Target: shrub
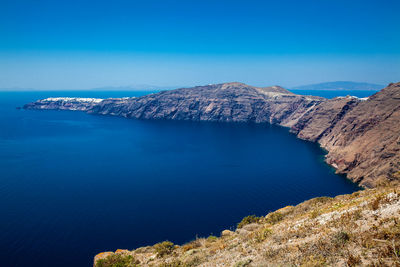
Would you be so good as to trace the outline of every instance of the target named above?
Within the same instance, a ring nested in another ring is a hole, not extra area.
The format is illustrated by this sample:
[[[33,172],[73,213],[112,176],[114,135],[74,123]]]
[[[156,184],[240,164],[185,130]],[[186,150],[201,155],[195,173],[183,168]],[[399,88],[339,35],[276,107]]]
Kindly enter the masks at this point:
[[[183,262],[178,259],[174,259],[173,261],[167,263],[165,262],[160,264],[159,267],[183,267],[185,266]]]
[[[99,267],[138,267],[140,262],[138,261],[131,255],[112,254],[107,257],[103,259],[99,259],[94,266]]]
[[[154,249],[156,250],[157,254],[157,256],[162,257],[165,255],[171,254],[174,249],[174,244],[172,242],[168,241],[163,241],[165,242],[158,243],[154,245]]]
[[[382,196],[377,196],[370,204],[370,208],[373,210],[377,210],[379,207],[379,205],[382,199]]]
[[[207,239],[207,241],[212,242],[218,241],[217,240],[218,238],[216,236],[210,235]]]
[[[339,231],[333,235],[333,242],[337,245],[342,245],[349,241],[350,239],[350,237],[348,233],[344,231]]]
[[[194,240],[182,246],[183,251],[189,251],[189,250],[201,247],[201,243],[199,239],[195,239],[197,240]]]
[[[353,220],[356,221],[362,218],[362,210],[360,209],[358,209],[354,211],[352,215]]]
[[[252,223],[258,223],[260,221],[260,217],[258,217],[254,215],[250,215],[245,217],[244,217],[241,222],[237,225],[237,228],[241,228],[246,225]]]
[[[245,267],[250,265],[252,261],[251,259],[245,259],[247,260],[240,261],[235,264],[234,267]]]
[[[284,216],[279,212],[274,212],[269,214],[268,214],[266,218],[266,222],[271,224],[275,224],[283,219]]]
[[[262,241],[266,240],[266,238],[272,234],[272,230],[269,228],[265,228],[260,231],[255,232],[254,240],[259,243],[264,242]]]
[[[326,266],[326,260],[323,256],[319,255],[320,256],[312,255],[305,258],[303,260],[304,262],[300,266],[309,267]]]
[[[351,266],[356,266],[360,264],[361,262],[361,257],[359,256],[354,256],[351,254],[349,254],[347,261],[347,265],[353,267]]]
[[[310,214],[310,218],[313,219],[314,219],[320,215],[321,214],[320,210],[316,209],[314,209]]]

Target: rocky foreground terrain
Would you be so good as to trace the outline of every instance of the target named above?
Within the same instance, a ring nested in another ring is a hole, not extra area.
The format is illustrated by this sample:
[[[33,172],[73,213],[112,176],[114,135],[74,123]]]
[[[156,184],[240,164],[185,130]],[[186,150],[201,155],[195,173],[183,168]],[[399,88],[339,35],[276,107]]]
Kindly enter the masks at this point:
[[[152,246],[142,247],[132,251],[120,249],[114,252],[104,252],[97,255],[94,259],[94,267],[141,266],[178,267],[205,266],[233,266],[237,267],[252,266],[400,266],[400,186],[393,184],[387,184],[378,187],[357,192],[350,195],[341,195],[334,198],[322,197],[312,199],[295,206],[288,206],[262,217],[250,216],[246,217],[240,222],[235,230],[223,230],[220,237],[212,236],[196,239],[181,246],[165,241]]]
[[[25,105],[24,109],[54,109],[86,111],[91,114],[111,115],[137,119],[214,121],[220,122],[268,123],[289,127],[292,132],[302,139],[317,142],[328,151],[326,162],[335,167],[338,173],[346,174],[348,178],[365,187],[373,187],[382,179],[396,180],[395,173],[400,170],[400,83],[391,84],[366,100],[349,96],[329,99],[313,96],[298,95],[278,86],[259,88],[240,83],[225,83],[220,84],[177,89],[139,97],[111,99],[65,98],[50,98],[38,101]]]

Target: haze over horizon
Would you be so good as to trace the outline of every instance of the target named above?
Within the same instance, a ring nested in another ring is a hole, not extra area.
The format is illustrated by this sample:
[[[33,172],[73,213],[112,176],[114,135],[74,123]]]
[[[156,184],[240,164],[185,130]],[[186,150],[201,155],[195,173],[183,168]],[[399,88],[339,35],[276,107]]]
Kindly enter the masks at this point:
[[[101,87],[146,84],[167,87],[191,86],[205,84],[238,81],[257,86],[280,85],[287,88],[314,83],[337,81],[351,81],[386,84],[400,80],[400,23],[397,18],[400,2],[392,0],[380,1],[303,1],[287,0],[278,2],[272,1],[172,1],[96,1],[14,1],[1,1],[3,11],[0,20],[0,88],[31,88],[44,90],[87,89]]]

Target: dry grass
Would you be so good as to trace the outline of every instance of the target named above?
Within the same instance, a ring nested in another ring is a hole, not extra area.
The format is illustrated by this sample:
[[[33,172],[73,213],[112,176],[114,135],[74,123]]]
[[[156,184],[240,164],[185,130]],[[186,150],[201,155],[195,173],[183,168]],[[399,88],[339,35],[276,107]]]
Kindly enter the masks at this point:
[[[321,197],[306,201],[294,207],[290,206],[286,207],[262,217],[249,216],[243,219],[236,231],[220,237],[199,238],[182,246],[164,245],[157,244],[152,247],[140,248],[133,251],[120,251],[106,256],[96,258],[97,262],[96,266],[134,266],[138,264],[142,266],[280,266],[400,266],[400,186],[387,184],[379,188],[361,191],[348,195],[343,195],[332,198]],[[116,260],[120,260],[121,265],[114,265]],[[125,259],[129,254],[131,261]]]

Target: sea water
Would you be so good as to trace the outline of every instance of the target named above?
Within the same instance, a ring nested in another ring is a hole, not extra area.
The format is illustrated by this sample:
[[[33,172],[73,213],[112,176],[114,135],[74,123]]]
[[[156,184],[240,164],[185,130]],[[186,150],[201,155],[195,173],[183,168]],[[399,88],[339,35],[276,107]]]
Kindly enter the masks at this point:
[[[316,196],[333,196],[352,192],[360,189],[344,177],[335,174],[333,169],[323,162],[324,153],[316,144],[298,139],[285,128],[268,125],[163,121],[144,121],[107,116],[93,115],[75,111],[44,111],[15,109],[26,103],[50,96],[103,97],[139,96],[146,92],[0,92],[0,254],[2,266],[91,266],[94,255],[100,252],[134,248],[168,240],[179,244],[200,237],[219,234],[223,229],[234,229],[236,224],[245,216],[252,214],[261,216],[287,205],[294,205]]]

